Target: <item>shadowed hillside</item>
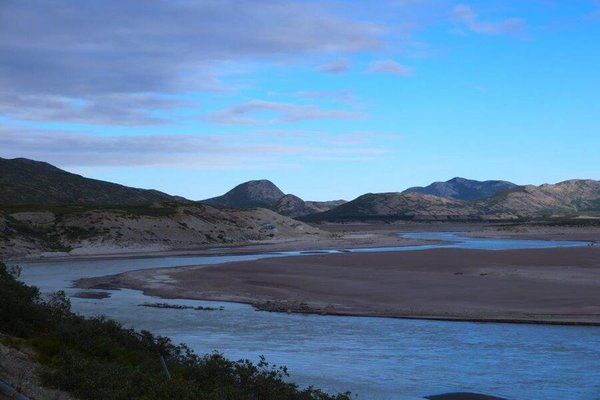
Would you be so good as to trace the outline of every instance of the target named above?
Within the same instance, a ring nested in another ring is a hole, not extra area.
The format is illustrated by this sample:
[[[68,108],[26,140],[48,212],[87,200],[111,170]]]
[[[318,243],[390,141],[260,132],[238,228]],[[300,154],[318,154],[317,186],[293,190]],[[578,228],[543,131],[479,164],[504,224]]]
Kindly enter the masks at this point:
[[[138,205],[173,200],[173,196],[154,190],[148,190],[133,188],[117,184],[91,179],[67,172],[44,162],[36,161],[23,158],[9,159],[0,158],[0,205],[21,205],[80,204],[103,205]]]

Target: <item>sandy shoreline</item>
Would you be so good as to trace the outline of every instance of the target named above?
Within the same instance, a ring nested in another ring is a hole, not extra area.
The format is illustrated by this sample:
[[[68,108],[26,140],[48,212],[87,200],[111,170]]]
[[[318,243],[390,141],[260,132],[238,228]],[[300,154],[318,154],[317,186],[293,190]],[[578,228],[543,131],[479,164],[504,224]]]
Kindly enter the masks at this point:
[[[252,304],[260,310],[325,314],[429,319],[595,325],[600,324],[600,247],[566,248],[492,251],[456,249],[442,249],[402,252],[337,254],[274,258],[207,266],[143,270],[112,276],[81,280],[77,286],[84,288],[129,288],[143,290],[146,294],[164,297],[242,302]]]
[[[138,248],[86,248],[74,253],[49,253],[27,257],[6,259],[5,261],[29,263],[53,261],[80,261],[99,259],[147,258],[173,256],[206,256],[239,255],[272,252],[323,250],[353,248],[391,247],[440,243],[440,241],[425,241],[398,237],[398,233],[429,232],[460,232],[472,237],[493,238],[505,238],[531,240],[571,240],[597,242],[600,246],[600,227],[559,227],[474,223],[404,223],[374,223],[322,224],[317,227],[332,233],[331,237],[265,241],[232,245],[204,246],[195,248],[175,249]]]

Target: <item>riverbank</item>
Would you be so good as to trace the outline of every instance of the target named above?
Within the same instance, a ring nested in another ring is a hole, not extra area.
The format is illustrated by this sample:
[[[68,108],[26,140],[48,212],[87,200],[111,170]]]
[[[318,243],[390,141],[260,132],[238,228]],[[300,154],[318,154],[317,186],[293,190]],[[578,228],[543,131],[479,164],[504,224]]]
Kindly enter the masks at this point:
[[[157,257],[241,255],[272,252],[365,248],[386,247],[395,247],[443,243],[437,241],[402,238],[397,233],[428,232],[460,232],[472,237],[499,239],[504,238],[527,240],[585,241],[594,242],[600,246],[600,226],[557,226],[538,224],[517,224],[461,223],[443,222],[435,223],[407,222],[381,223],[326,223],[317,225],[320,231],[329,233],[324,235],[310,235],[305,238],[276,239],[257,241],[234,245],[208,246],[199,246],[191,248],[172,248],[132,247],[120,248],[91,246],[77,252],[66,253],[61,252],[37,254],[26,257],[6,259],[12,263],[17,262],[78,261],[105,259],[148,258]]]
[[[161,297],[229,301],[253,304],[262,310],[325,314],[472,321],[600,325],[600,248],[595,247],[559,248],[493,251],[456,249],[440,249],[417,251],[315,255],[272,258],[207,266],[149,269],[111,276],[79,280],[77,288],[128,288],[142,290],[147,294]]]
[[[173,344],[169,338],[153,336],[149,331],[137,331],[122,327],[117,321],[106,318],[87,318],[71,312],[71,304],[64,294],[59,293],[42,301],[37,287],[28,286],[17,280],[18,272],[0,263],[0,372],[0,381],[7,381],[6,390],[14,398],[15,391],[22,391],[34,399],[66,399],[62,392],[50,392],[42,387],[58,389],[77,399],[101,400],[108,399],[138,399],[157,400],[170,399],[193,400],[200,398],[226,398],[242,399],[257,398],[266,399],[275,398],[285,400],[350,400],[350,394],[327,394],[312,387],[302,388],[288,380],[287,369],[269,365],[263,357],[256,365],[248,360],[232,361],[217,352],[196,354],[187,347]]]

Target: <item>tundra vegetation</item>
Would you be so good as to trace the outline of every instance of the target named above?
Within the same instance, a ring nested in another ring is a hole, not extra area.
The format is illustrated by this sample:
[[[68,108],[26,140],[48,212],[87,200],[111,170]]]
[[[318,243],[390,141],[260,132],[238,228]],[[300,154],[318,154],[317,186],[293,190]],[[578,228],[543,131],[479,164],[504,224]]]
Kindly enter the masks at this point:
[[[248,360],[232,361],[217,353],[200,356],[184,345],[175,345],[167,338],[154,336],[149,332],[126,329],[116,322],[102,317],[86,318],[72,312],[69,301],[64,292],[60,291],[50,296],[43,296],[37,288],[26,285],[18,280],[19,270],[0,263],[0,330],[7,345],[34,347],[41,366],[40,374],[44,385],[71,393],[77,398],[94,400],[125,399],[163,400],[167,399],[236,400],[271,399],[292,400],[350,400],[350,393],[330,395],[312,387],[302,389],[295,384],[287,381],[288,373],[286,368],[269,365],[263,358],[256,364]],[[161,355],[167,363],[170,379],[165,372],[161,363]]]

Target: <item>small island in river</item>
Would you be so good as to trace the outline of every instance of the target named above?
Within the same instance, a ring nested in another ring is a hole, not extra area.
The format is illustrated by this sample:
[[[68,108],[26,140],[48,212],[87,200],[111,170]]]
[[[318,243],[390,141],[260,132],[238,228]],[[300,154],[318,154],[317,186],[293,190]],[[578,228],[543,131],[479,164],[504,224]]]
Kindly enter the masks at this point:
[[[143,290],[146,294],[168,298],[196,299],[241,302],[253,305],[259,311],[368,316],[497,322],[600,325],[600,248],[583,244],[577,247],[495,250],[441,248],[413,251],[393,251],[358,253],[308,254],[299,256],[275,257],[213,265],[147,269],[109,276],[79,280],[76,285],[81,288],[127,288]]]

